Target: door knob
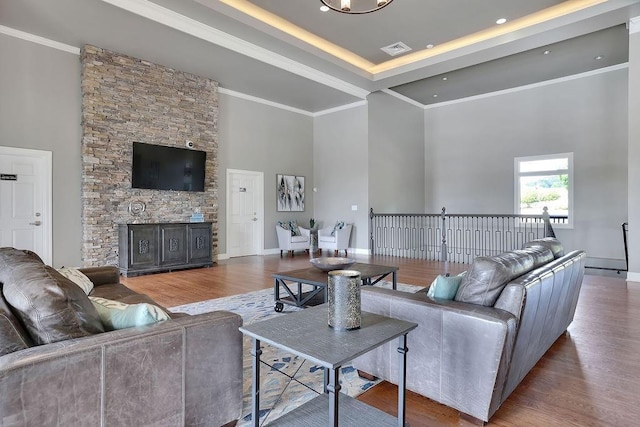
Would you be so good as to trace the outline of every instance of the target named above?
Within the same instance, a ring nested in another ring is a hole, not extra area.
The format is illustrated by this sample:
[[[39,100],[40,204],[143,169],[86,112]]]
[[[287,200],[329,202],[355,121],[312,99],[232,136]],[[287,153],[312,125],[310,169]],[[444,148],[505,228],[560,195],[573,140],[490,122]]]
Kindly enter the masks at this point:
[[[258,219],[254,217],[253,219],[252,217],[252,221],[254,221],[254,222],[258,220]]]
[[[41,225],[41,221],[36,221],[28,224],[32,225],[39,226]]]

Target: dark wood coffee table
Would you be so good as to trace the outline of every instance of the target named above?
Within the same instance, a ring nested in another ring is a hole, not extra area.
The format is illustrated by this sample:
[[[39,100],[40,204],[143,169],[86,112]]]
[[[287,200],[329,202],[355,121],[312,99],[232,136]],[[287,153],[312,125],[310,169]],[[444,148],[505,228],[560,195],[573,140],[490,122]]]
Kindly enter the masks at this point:
[[[284,303],[298,307],[305,306],[311,306],[321,304],[327,301],[328,272],[322,271],[315,267],[310,267],[303,269],[276,273],[272,275],[274,278],[274,289],[275,311],[280,312],[284,309]],[[397,289],[397,275],[398,267],[361,263],[354,263],[348,270],[355,270],[360,272],[363,286],[369,286],[374,285],[379,282],[390,274],[392,275],[392,285],[393,289]],[[287,295],[281,298],[280,293],[281,287]],[[303,289],[303,285],[310,285],[311,289],[306,291]]]

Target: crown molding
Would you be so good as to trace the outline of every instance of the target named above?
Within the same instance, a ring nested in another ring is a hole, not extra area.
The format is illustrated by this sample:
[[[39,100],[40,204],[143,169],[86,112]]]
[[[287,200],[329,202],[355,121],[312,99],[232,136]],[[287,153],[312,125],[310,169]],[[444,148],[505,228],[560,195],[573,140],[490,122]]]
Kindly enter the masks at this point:
[[[382,92],[394,97],[405,102],[415,106],[423,109],[427,107],[428,106],[417,101],[390,89],[383,89]]]
[[[313,113],[313,117],[317,117],[345,110],[362,106],[367,105],[367,100],[361,100],[363,101],[358,101],[353,103],[347,104]]]
[[[243,93],[228,89],[218,87],[218,92],[224,94],[235,97],[266,105],[288,111],[312,117],[314,113],[286,105]]]
[[[80,55],[80,48],[62,43],[29,33],[0,25],[0,33],[6,35],[42,45],[76,55]]]
[[[316,117],[366,105],[367,105],[367,100],[363,100],[316,112],[312,112],[300,109],[283,104],[271,101],[251,95],[220,87],[218,87],[218,92],[227,95],[266,105],[288,111],[311,117]]]
[[[132,1],[128,0],[100,0],[106,3],[203,40],[234,51],[260,61],[356,97],[364,99],[371,92],[362,88],[271,51],[212,27],[147,0]]]
[[[636,17],[634,17],[630,19],[628,24],[629,34],[634,34],[640,32],[640,16]]]
[[[573,75],[545,81],[517,87],[478,95],[444,102],[426,105],[424,108],[426,110],[439,107],[477,100],[517,92],[555,84],[597,75],[628,68],[628,63],[623,63]]]

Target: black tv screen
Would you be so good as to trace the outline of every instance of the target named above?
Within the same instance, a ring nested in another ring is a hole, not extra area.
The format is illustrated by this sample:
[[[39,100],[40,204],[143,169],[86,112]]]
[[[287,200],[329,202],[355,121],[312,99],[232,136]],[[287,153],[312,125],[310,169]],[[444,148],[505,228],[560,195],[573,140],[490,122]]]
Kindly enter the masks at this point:
[[[204,191],[205,181],[205,172],[206,152],[196,150],[163,146],[134,142],[133,147],[132,178],[132,188],[186,191]]]

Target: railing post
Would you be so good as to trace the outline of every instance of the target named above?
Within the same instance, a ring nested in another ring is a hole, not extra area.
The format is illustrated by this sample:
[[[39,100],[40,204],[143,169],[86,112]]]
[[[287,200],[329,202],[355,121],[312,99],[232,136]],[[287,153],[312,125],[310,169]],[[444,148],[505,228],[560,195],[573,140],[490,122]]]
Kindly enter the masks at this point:
[[[628,228],[628,223],[626,222],[622,224],[623,241],[624,245],[625,257],[626,266],[624,271],[628,271],[628,244],[627,240]]]
[[[556,237],[551,223],[548,211],[548,210],[547,206],[543,207],[543,211],[542,215],[544,224],[544,237],[551,237],[555,238]]]
[[[371,255],[375,255],[374,236],[374,221],[373,223],[374,213],[373,208],[370,208],[370,249]]]
[[[447,252],[446,229],[446,208],[444,207],[443,206],[441,214],[442,226],[442,236],[441,251],[441,255],[440,260],[446,262],[447,260]]]

